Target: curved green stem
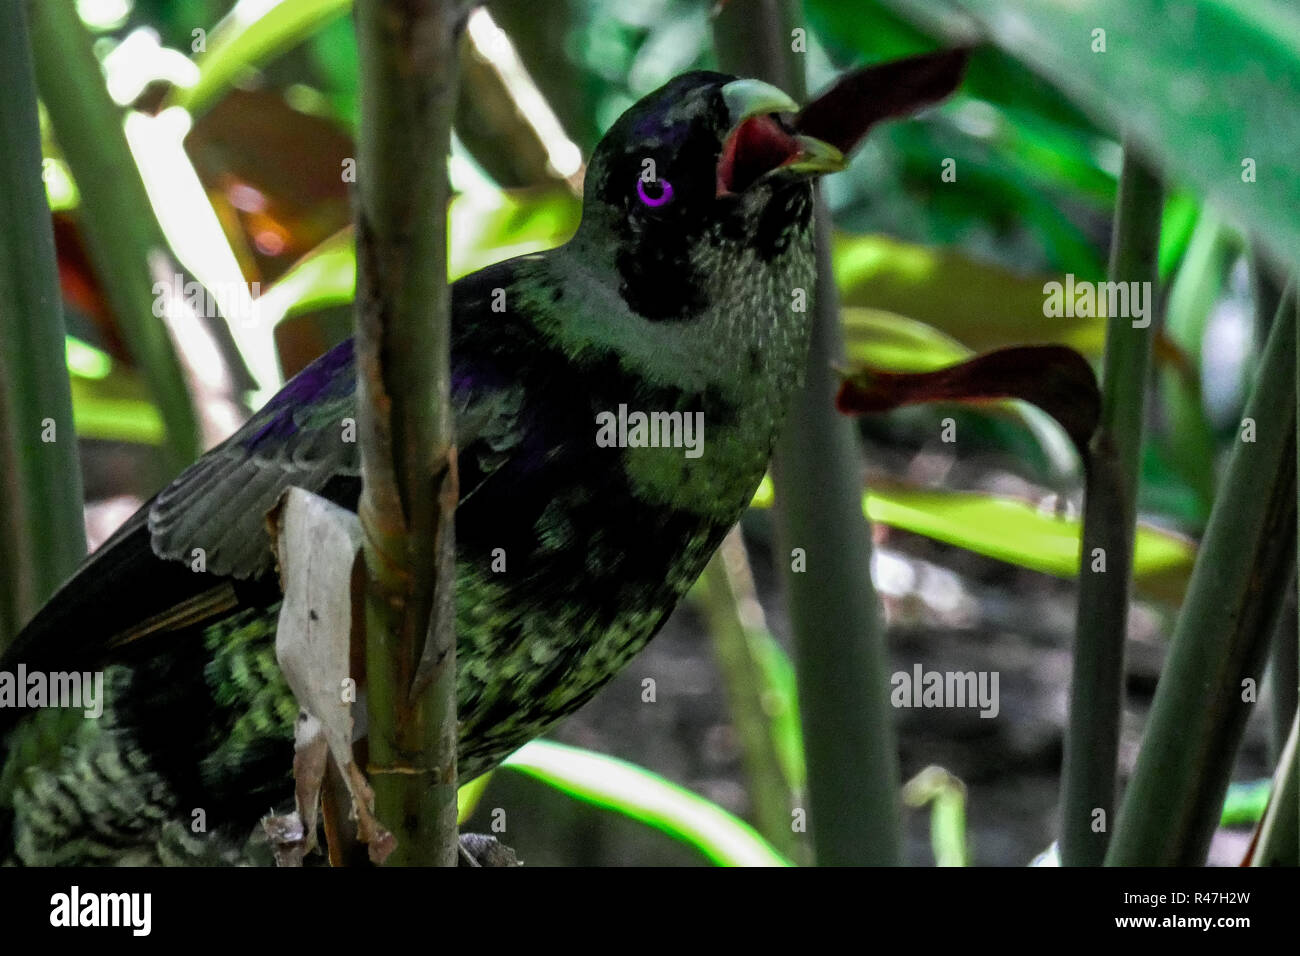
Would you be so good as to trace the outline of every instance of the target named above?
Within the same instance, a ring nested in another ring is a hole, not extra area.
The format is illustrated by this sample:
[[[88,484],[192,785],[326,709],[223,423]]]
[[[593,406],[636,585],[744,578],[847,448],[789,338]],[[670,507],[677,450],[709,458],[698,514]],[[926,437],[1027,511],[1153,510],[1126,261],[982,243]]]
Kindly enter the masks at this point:
[[[0,3],[0,174],[0,555],[0,650],[75,568],[85,553],[82,489],[65,356],[65,334],[51,221],[43,180],[37,99],[24,4]]]
[[[1117,757],[1123,704],[1124,647],[1131,590],[1139,463],[1154,325],[1136,326],[1130,314],[1109,316],[1102,376],[1103,399],[1100,424],[1091,442],[1085,499],[1070,712],[1065,742],[1061,852],[1063,865],[1100,865],[1104,858],[1115,807]],[[1162,208],[1160,182],[1127,150],[1121,177],[1109,276],[1111,282],[1144,283],[1147,306],[1153,308]]]

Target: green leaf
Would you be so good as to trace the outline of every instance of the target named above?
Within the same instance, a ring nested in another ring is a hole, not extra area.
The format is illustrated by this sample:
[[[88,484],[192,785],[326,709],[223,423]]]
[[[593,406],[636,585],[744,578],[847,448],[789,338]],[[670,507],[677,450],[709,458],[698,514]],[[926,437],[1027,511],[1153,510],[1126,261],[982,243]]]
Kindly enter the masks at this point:
[[[1235,782],[1229,785],[1221,813],[1220,825],[1224,827],[1237,827],[1254,826],[1262,819],[1272,791],[1273,780],[1267,778],[1260,780],[1245,782]]]
[[[789,656],[768,630],[763,630],[752,634],[753,645],[758,663],[764,675],[763,685],[773,698],[767,702],[771,715],[771,730],[783,771],[794,792],[802,792],[806,784],[806,766],[803,736],[797,694],[797,674]]]
[[[968,358],[973,353],[957,340],[927,324],[883,309],[846,307],[840,311],[847,357],[850,361],[896,372],[922,372],[931,371]]]
[[[1042,512],[1030,502],[978,493],[899,488],[878,488],[868,495],[867,514],[873,519],[1017,565],[1064,578],[1074,578],[1078,573],[1080,522],[1073,518],[1060,517]],[[1189,574],[1195,553],[1193,543],[1179,536],[1144,525],[1138,528],[1134,561],[1134,575],[1139,584],[1182,578]]]
[[[1215,215],[1200,216],[1169,289],[1165,309],[1165,333],[1187,359],[1186,367],[1168,363],[1159,371],[1157,395],[1164,425],[1160,440],[1166,459],[1197,494],[1203,508],[1207,510],[1214,494],[1215,437],[1203,403],[1203,343],[1209,320],[1226,284],[1231,266],[1241,247],[1235,236],[1220,224]]]
[[[1016,344],[1065,344],[1090,357],[1099,356],[1104,339],[1104,318],[1046,318],[1044,314],[1044,285],[1055,277],[1027,277],[975,260],[952,250],[932,249],[878,236],[837,235],[833,241],[834,274],[844,305],[866,307],[893,312],[927,324],[976,352]]]
[[[1194,197],[1184,192],[1174,192],[1166,198],[1160,233],[1160,242],[1158,264],[1158,274],[1162,283],[1166,282],[1180,263],[1191,241],[1193,233],[1200,217],[1200,205]]]
[[[84,438],[160,445],[165,437],[165,428],[156,406],[150,401],[147,389],[136,373],[118,364],[105,352],[69,334],[65,339],[66,363],[70,379],[74,426],[79,438]]]
[[[935,46],[934,39],[878,2],[848,2],[844,0],[803,0],[803,7],[818,37],[841,67],[892,59],[929,51]],[[994,104],[1008,105],[1064,127],[1090,129],[1090,123],[1081,112],[1036,82],[1024,65],[997,49],[975,50],[963,87],[966,92]]]
[[[1174,5],[1163,0],[1093,0],[1087,4],[1042,0],[886,0],[887,5],[924,30],[966,43],[981,33],[1055,84],[1070,100],[1131,138],[1174,181],[1182,182],[1205,194],[1223,214],[1246,225],[1294,268],[1300,265],[1300,168],[1294,163],[1294,144],[1300,140],[1300,96],[1293,78],[1300,74],[1300,11],[1277,0],[1188,0]]]
[[[1080,523],[1077,519],[1047,514],[1028,501],[979,493],[893,486],[873,487],[864,497],[864,510],[870,519],[1026,568],[1063,578],[1074,578],[1078,573],[1080,549]],[[1177,601],[1186,585],[1195,555],[1195,544],[1180,535],[1142,523],[1137,530],[1134,564],[1135,580],[1139,588],[1154,597]],[[763,479],[751,505],[760,508],[771,507],[773,495],[769,479]]]
[[[566,192],[548,189],[534,193],[476,195],[461,194],[452,200],[448,216],[450,248],[448,271],[453,280],[506,258],[546,250],[567,239],[576,227],[581,212],[577,199]],[[351,303],[355,290],[355,251],[352,229],[348,228],[327,239],[295,264],[257,300],[260,315],[271,327],[287,316],[304,311]]]
[[[118,370],[104,379],[89,379],[78,376],[71,377],[73,420],[78,437],[111,441],[119,441],[160,446],[165,438],[165,428],[157,408],[149,399],[147,391],[138,378]]]
[[[943,867],[961,867],[970,865],[970,856],[967,838],[966,813],[966,787],[960,779],[941,767],[929,766],[904,784],[903,791],[904,804],[911,807],[931,806],[931,845],[936,865]]]
[[[207,50],[198,57],[199,78],[193,87],[175,92],[174,103],[194,113],[201,112],[209,106],[245,72],[291,49],[349,9],[352,0],[283,0],[268,7],[266,0],[241,0],[213,30],[207,42]]]
[[[77,220],[79,231],[107,304],[118,323],[118,329],[167,425],[162,455],[167,473],[176,473],[203,452],[194,403],[179,356],[165,324],[155,316],[154,273],[173,273],[152,195],[145,187],[145,164],[156,174],[169,165],[169,156],[152,150],[132,151],[142,144],[129,138],[132,133],[147,130],[170,138],[181,153],[176,117],[151,118],[129,110],[124,125],[122,109],[111,99],[92,41],[70,0],[29,5],[32,44],[40,93],[50,117],[51,128],[81,194]]]
[[[68,334],[65,338],[65,359],[69,375],[90,379],[103,379],[111,374],[113,366],[112,360],[108,354]]]
[[[535,740],[514,753],[501,765],[542,781],[582,801],[620,813],[654,827],[697,848],[716,864],[727,866],[790,866],[754,829],[720,807],[647,770],[615,758],[543,740]]]
[[[487,789],[493,775],[492,771],[480,775],[458,788],[457,798],[458,804],[457,819],[458,825],[463,826],[473,814]]]

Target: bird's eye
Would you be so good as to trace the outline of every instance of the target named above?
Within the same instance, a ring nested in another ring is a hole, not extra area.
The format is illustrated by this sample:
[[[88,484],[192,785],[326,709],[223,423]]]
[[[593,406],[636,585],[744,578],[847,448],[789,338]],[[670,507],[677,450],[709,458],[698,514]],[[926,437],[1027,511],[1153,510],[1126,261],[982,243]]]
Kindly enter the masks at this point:
[[[665,179],[661,178],[648,182],[638,176],[637,185],[637,194],[642,203],[647,206],[653,208],[664,206],[673,199],[673,186]]]

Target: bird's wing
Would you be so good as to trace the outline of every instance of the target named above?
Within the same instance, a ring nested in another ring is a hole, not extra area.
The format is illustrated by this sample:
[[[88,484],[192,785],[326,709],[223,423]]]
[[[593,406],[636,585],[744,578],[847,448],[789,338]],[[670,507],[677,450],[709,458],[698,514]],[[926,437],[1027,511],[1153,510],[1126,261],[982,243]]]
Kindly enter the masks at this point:
[[[320,494],[330,482],[358,481],[360,459],[356,438],[353,349],[349,339],[304,369],[231,437],[194,463],[160,492],[146,510],[152,551],[160,558],[191,563],[218,576],[244,579],[261,575],[270,569],[272,557],[264,527],[265,515],[286,488],[296,486]]]
[[[240,579],[262,576],[273,567],[264,517],[286,489],[294,485],[354,508],[360,479],[360,453],[356,438],[355,367],[350,339],[309,365],[222,445],[205,455],[155,497],[147,516],[152,548],[160,558],[190,563],[201,557],[211,574]],[[453,399],[457,439],[464,471],[462,497],[468,494],[509,455],[521,432],[517,420],[522,404],[522,392],[481,366],[487,357],[475,350],[455,348],[469,336],[462,331],[470,323],[483,320],[481,305],[513,275],[507,262],[460,280],[453,288]]]
[[[275,590],[272,554],[265,516],[287,487],[298,486],[354,509],[360,488],[360,456],[354,437],[356,412],[352,344],[348,340],[306,367],[231,437],[195,462],[139,511],[79,569],[24,630],[5,657],[16,660],[40,648],[42,655],[122,644],[150,634],[186,628],[249,603],[249,588]],[[462,502],[511,456],[528,429],[522,389],[501,356],[523,318],[490,310],[494,290],[511,286],[517,274],[509,261],[468,276],[453,285],[453,401],[457,432]]]

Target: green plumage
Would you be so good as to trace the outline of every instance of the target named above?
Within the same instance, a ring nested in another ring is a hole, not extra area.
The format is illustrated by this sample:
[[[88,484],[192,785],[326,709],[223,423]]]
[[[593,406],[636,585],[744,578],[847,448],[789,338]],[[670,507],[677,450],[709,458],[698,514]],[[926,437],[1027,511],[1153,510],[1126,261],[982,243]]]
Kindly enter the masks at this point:
[[[630,110],[603,141],[589,165],[582,227],[561,249],[497,265],[454,284],[452,374],[461,473],[456,602],[461,775],[476,776],[586,702],[645,645],[686,592],[746,505],[763,475],[790,396],[803,377],[813,279],[810,176],[774,169],[733,194],[719,192],[718,154],[739,120],[723,91],[731,78],[705,73],[681,77]],[[307,368],[236,434],[177,478],[123,528],[29,626],[7,660],[48,669],[104,668],[107,699],[103,718],[92,722],[69,710],[0,716],[6,740],[0,776],[1,856],[29,864],[72,862],[262,862],[268,859],[258,820],[291,800],[292,734],[297,708],[274,662],[274,633],[279,597],[262,517],[287,486],[297,485],[354,508],[359,487],[357,447],[344,436],[356,416],[351,345],[346,342]],[[619,408],[704,416],[704,453],[691,459],[679,447],[600,447],[596,441],[598,416]],[[674,190],[671,203],[647,205],[637,181],[647,155]],[[794,143],[773,121],[766,135]]]

